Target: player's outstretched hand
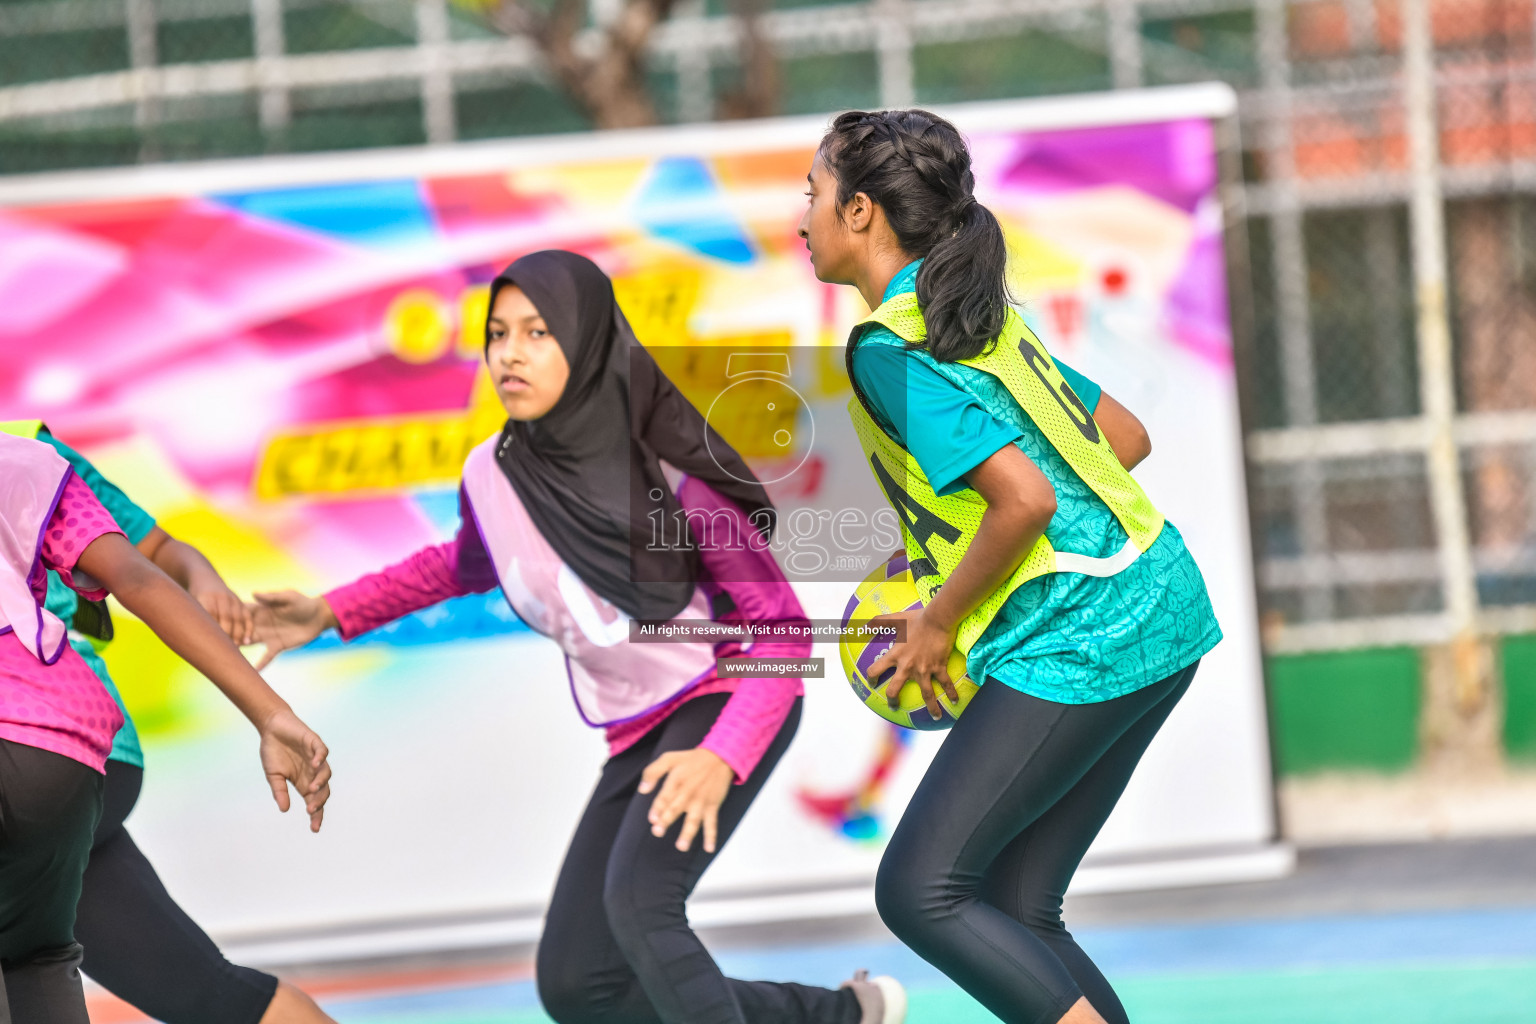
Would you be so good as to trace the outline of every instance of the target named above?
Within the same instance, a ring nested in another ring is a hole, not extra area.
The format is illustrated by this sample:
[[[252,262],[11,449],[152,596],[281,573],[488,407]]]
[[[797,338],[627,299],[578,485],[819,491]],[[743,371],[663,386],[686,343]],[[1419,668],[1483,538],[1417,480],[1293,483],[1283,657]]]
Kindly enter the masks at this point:
[[[258,671],[262,670],[282,651],[300,647],[312,641],[327,629],[336,627],[338,623],[331,609],[323,598],[311,597],[294,590],[259,592],[253,595],[255,602],[248,606],[253,620],[253,642],[263,644],[264,651],[255,666]]]
[[[330,794],[331,769],[328,763],[328,750],[323,741],[290,710],[283,709],[273,713],[260,727],[260,756],[263,768],[280,811],[287,812],[291,803],[287,787],[291,784],[304,801],[312,832],[319,832],[322,823],[324,808]]]

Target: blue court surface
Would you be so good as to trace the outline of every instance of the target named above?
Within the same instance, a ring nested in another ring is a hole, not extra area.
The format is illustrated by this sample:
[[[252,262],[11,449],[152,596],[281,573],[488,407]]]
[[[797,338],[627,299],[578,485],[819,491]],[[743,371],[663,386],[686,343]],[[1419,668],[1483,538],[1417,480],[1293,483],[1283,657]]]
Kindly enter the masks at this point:
[[[1214,921],[1172,926],[1097,927],[1078,930],[1078,939],[1114,982],[1136,1024],[1386,1024],[1529,1024],[1536,1021],[1536,905],[1517,908]],[[835,985],[860,966],[903,979],[911,994],[910,1024],[978,1024],[996,1019],[930,966],[896,943],[877,943],[724,951],[718,957],[727,973],[741,977]],[[532,981],[519,971],[518,980],[479,980],[322,997],[325,1007],[344,1024],[545,1024]]]

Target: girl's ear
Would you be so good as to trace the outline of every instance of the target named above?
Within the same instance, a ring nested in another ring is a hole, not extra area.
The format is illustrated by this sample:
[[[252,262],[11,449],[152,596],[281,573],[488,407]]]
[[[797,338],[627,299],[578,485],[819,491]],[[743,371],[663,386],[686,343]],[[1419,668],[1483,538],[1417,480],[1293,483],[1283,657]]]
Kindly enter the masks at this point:
[[[849,200],[843,209],[843,218],[845,223],[851,231],[862,232],[869,228],[873,219],[874,204],[868,195],[862,192],[857,192]]]

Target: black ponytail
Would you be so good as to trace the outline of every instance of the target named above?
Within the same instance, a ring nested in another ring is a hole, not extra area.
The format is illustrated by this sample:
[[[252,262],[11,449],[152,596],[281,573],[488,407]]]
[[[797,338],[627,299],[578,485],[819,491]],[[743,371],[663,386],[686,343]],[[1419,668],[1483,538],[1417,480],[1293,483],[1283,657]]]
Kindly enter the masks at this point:
[[[950,122],[923,110],[843,113],[835,119],[819,150],[824,163],[837,179],[839,208],[861,192],[881,207],[903,250],[924,260],[917,277],[917,294],[928,330],[927,351],[942,362],[979,356],[1002,330],[1010,301],[1006,283],[1006,247],[999,221],[973,196],[974,178],[965,141]]]

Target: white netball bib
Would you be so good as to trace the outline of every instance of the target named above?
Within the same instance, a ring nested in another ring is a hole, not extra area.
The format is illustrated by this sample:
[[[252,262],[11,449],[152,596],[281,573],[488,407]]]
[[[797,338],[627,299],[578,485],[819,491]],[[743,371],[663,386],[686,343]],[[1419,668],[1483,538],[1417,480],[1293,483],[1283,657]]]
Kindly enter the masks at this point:
[[[28,585],[28,578],[37,562],[43,545],[43,531],[53,513],[71,471],[68,463],[49,445],[0,432],[0,634],[13,631],[25,648],[45,664],[52,664],[60,657],[67,638],[63,622],[43,607]]]
[[[495,460],[496,436],[475,447],[465,462],[463,482],[472,512],[509,605],[532,629],[554,640],[565,654],[573,697],[584,720],[593,727],[615,725],[642,716],[710,676],[717,655],[712,642],[634,643],[629,641],[630,617],[594,592],[564,563],[538,529]],[[709,599],[697,587],[690,603],[676,619],[712,619]]]

